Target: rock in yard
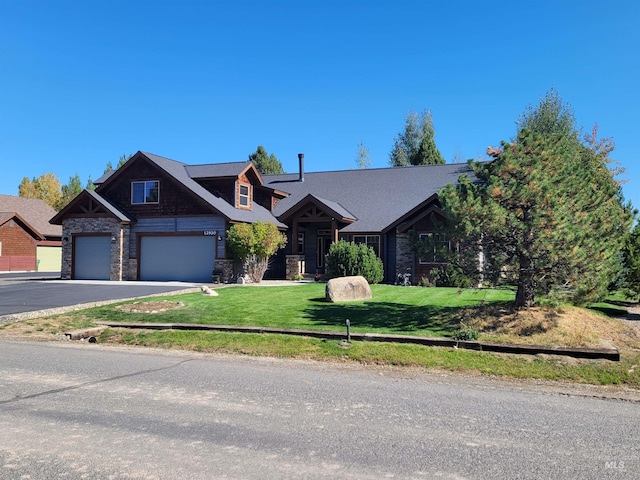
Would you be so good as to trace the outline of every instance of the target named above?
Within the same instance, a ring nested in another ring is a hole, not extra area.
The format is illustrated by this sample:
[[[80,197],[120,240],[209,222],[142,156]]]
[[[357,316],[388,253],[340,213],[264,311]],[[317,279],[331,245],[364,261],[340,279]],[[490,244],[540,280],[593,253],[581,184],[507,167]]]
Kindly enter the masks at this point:
[[[212,296],[217,296],[220,294],[214,290],[213,290],[207,286],[202,286],[201,289],[203,295]]]
[[[340,277],[331,279],[327,282],[326,291],[326,301],[337,302],[360,300],[372,298],[372,293],[369,285],[365,278],[361,276],[350,276],[346,277]]]

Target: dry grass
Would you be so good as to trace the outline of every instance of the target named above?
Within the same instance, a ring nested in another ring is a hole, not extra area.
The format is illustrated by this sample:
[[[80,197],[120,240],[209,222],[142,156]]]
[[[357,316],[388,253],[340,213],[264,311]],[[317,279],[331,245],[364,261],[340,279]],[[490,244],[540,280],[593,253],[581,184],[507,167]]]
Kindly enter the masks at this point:
[[[480,332],[480,340],[497,342],[548,345],[559,345],[572,347],[617,348],[623,350],[640,350],[640,330],[618,319],[608,317],[588,310],[568,306],[561,309],[553,309],[541,307],[515,311],[493,308],[480,308],[473,311],[467,311],[462,321]]]

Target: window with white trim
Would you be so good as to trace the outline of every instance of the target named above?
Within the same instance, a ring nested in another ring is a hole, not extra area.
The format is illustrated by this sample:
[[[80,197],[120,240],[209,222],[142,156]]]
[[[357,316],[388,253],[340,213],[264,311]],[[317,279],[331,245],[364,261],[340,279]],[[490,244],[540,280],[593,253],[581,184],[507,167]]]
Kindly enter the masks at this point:
[[[135,181],[131,183],[131,204],[157,204],[159,201],[159,181],[156,180],[152,181]]]
[[[239,184],[239,206],[242,207],[248,208],[250,205],[250,189],[249,185],[245,185],[241,184],[240,186]]]
[[[353,242],[357,244],[365,244],[369,247],[373,249],[378,257],[380,257],[380,235],[353,235]]]
[[[419,259],[419,264],[447,263],[446,256],[451,250],[451,241],[447,239],[444,235],[432,232],[430,233],[423,233],[419,234],[420,240],[425,248],[423,250],[423,255]]]

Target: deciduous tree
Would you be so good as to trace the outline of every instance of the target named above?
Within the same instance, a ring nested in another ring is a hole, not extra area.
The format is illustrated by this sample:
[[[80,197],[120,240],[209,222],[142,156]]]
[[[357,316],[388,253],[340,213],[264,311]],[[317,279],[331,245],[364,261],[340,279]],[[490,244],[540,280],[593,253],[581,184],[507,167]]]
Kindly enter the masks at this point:
[[[57,176],[52,172],[41,175],[30,180],[25,176],[18,188],[19,196],[26,198],[37,198],[42,200],[56,210],[61,209],[61,198],[62,200],[61,184]]]
[[[287,241],[286,236],[280,232],[275,224],[268,222],[258,222],[251,224],[238,224],[231,226],[227,233],[230,250],[243,262],[243,267],[245,271],[250,277],[253,282],[258,283],[261,281],[268,267],[270,257],[274,255],[277,251],[285,246]]]

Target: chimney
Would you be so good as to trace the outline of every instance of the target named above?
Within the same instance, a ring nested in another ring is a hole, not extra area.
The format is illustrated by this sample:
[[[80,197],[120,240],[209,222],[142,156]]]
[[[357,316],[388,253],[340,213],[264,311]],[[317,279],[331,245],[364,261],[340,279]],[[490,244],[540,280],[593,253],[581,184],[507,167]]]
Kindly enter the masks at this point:
[[[303,152],[298,154],[299,164],[299,182],[304,182],[304,156]]]

